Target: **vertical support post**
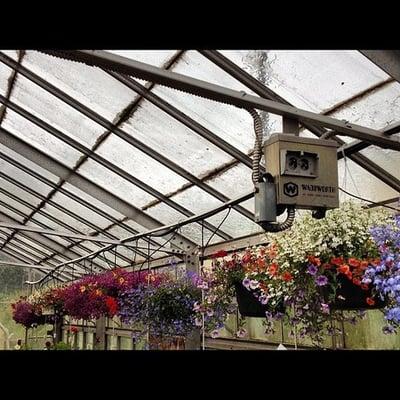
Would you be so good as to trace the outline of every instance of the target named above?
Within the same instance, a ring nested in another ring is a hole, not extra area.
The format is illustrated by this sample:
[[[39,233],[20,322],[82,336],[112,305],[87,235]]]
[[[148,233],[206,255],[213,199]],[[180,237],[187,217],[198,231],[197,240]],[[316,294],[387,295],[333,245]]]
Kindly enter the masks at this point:
[[[288,134],[294,134],[295,136],[299,136],[300,129],[299,128],[299,124],[297,120],[295,119],[290,118],[286,117],[282,117],[282,121],[283,133]]]
[[[101,317],[96,320],[96,339],[95,348],[98,350],[106,350],[106,317]]]
[[[185,257],[186,272],[194,272],[197,274],[199,273],[200,263],[200,251],[199,247],[195,247],[190,250],[186,252]],[[186,337],[185,344],[185,350],[200,350],[201,346],[201,334],[200,329],[195,329],[191,334]]]

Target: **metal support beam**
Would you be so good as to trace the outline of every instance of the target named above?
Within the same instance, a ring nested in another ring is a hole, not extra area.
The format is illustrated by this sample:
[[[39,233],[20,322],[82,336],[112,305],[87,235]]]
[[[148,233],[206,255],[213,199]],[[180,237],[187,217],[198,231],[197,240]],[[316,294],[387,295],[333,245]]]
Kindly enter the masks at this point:
[[[361,50],[360,52],[371,61],[380,68],[399,82],[400,82],[400,50]]]
[[[108,161],[103,157],[94,152],[88,147],[50,125],[44,121],[25,110],[21,107],[8,100],[0,94],[0,103],[1,103],[28,120],[69,145],[82,153],[87,157],[94,160],[107,169],[115,173],[129,182],[140,188],[144,191],[158,199],[185,216],[192,216],[195,214],[175,202],[154,188],[140,180],[126,171]],[[231,239],[232,237],[219,229],[216,234],[225,239]],[[206,228],[212,231],[216,229],[212,224],[206,223]]]
[[[3,261],[0,261],[0,265],[10,266],[14,266],[18,267],[35,269],[36,270],[40,270],[40,272],[49,271],[53,270],[52,269],[51,267],[41,266],[23,263],[19,263]]]
[[[76,172],[72,172],[72,170],[53,158],[44,153],[44,152],[34,148],[19,138],[9,132],[3,128],[0,128],[0,143],[21,155],[36,164],[81,190],[86,193],[136,222],[146,228],[149,229],[159,228],[163,225],[158,221],[134,206],[123,200]],[[197,245],[180,235],[171,241],[178,247],[190,248]]]
[[[319,126],[334,129],[338,134],[368,141],[381,147],[400,150],[400,141],[395,138],[388,138],[379,131],[351,123],[304,110],[291,106],[251,95],[180,74],[168,71],[146,64],[100,50],[90,51],[64,51],[53,50],[45,52],[52,55],[77,61],[122,73],[141,79],[147,80],[195,95],[247,109],[254,108],[291,118],[304,122],[310,122]],[[5,57],[2,53],[1,58],[2,62]],[[24,75],[22,68],[19,72]]]
[[[362,150],[369,147],[370,145],[369,143],[361,141],[355,141],[353,142],[344,144],[339,148],[337,150],[338,155],[338,159],[339,159],[343,158],[343,154],[347,156],[349,156]],[[383,131],[386,135],[390,136],[400,132],[400,122],[396,122],[396,123],[391,124],[384,128]]]
[[[84,207],[112,222],[115,226],[119,226],[133,234],[137,234],[138,231],[107,213],[93,204],[87,201],[68,190],[62,187],[58,189],[60,193],[73,200]],[[37,180],[54,189],[58,186],[57,185],[35,171],[20,163],[6,154],[0,151],[0,158]],[[26,186],[16,182],[13,178],[7,176],[6,179],[26,191],[27,190]],[[38,193],[33,191],[30,187],[29,193],[38,195]],[[155,242],[150,239],[150,243],[154,245],[159,245]],[[57,203],[53,203],[51,200],[47,202],[53,206]],[[6,175],[1,174],[2,178]],[[44,199],[42,195],[41,199]]]
[[[262,97],[279,102],[283,104],[290,105],[290,103],[260,82],[227,58],[215,50],[203,50],[199,52],[202,54],[230,75]],[[348,157],[360,166],[392,188],[397,191],[400,191],[400,182],[395,177],[361,154],[353,154]],[[321,137],[331,133],[322,127],[312,122],[301,120],[302,125],[318,137]],[[345,143],[342,139],[335,137],[332,138],[340,145],[344,145]]]
[[[105,238],[74,234],[67,232],[62,232],[51,230],[35,228],[34,227],[17,224],[13,224],[1,221],[0,222],[0,227],[12,229],[32,232],[36,232],[45,235],[50,235],[69,238],[79,240],[98,242],[117,245],[124,245],[120,241],[116,240],[112,240]]]
[[[151,147],[125,132],[114,124],[76,100],[23,66],[20,66],[19,73],[39,86],[75,109],[90,119],[94,121],[106,129],[112,132],[123,140],[176,173],[185,179],[199,187],[222,202],[230,201],[227,197],[195,176],[179,165],[156,151]],[[0,52],[0,61],[12,68],[16,68],[16,63],[11,58]],[[249,219],[254,220],[253,214],[243,207],[236,206],[235,209]]]

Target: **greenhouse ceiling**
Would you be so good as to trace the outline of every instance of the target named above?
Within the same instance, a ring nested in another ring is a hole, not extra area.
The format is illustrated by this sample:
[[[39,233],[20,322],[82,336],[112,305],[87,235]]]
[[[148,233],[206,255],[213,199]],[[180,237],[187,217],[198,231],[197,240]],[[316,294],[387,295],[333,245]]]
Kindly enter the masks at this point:
[[[87,51],[50,52],[6,50],[0,53],[0,264],[16,266],[32,265],[45,274],[66,262],[76,260],[70,270],[57,269],[57,279],[65,280],[88,271],[99,271],[112,265],[127,266],[176,254],[176,249],[185,250],[208,243],[213,244],[262,233],[262,229],[253,221],[254,211],[251,167],[254,142],[253,120],[245,108],[252,106],[260,111],[265,136],[293,128],[294,118],[299,121],[300,136],[332,138],[338,142],[339,181],[341,201],[349,198],[349,193],[372,202],[396,206],[400,190],[399,148],[400,116],[400,57],[397,51],[317,51],[233,50]],[[183,226],[165,241],[161,236],[143,236],[130,246],[123,246],[121,240],[195,216],[243,196],[246,200],[203,220]],[[90,261],[86,257],[95,251],[99,255]]]

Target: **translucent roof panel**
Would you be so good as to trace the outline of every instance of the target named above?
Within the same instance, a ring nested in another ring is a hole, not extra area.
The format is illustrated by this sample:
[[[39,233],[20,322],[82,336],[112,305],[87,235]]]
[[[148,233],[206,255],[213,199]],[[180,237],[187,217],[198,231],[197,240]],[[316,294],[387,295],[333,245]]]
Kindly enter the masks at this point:
[[[137,61],[156,66],[161,67],[163,66],[163,64],[173,57],[177,50],[107,50],[108,52],[124,57]]]
[[[352,50],[346,51],[320,50],[316,51],[260,50],[230,50],[220,52],[295,106],[316,112],[321,112],[388,78],[388,75],[357,51]]]
[[[81,205],[76,201],[71,199],[65,195],[59,192],[57,192],[52,198],[53,202],[63,207],[72,212],[78,216],[92,223],[97,226],[101,229],[103,229],[107,227],[112,223],[107,219],[94,212],[88,208]]]
[[[349,159],[343,160],[342,158],[338,163],[339,187],[340,187],[353,194],[376,202],[381,201],[398,196],[397,192],[379,180]],[[339,196],[341,202],[352,198],[339,190]],[[345,167],[347,162],[347,170]]]
[[[99,136],[105,130],[101,126],[87,118],[83,115],[64,102],[60,100],[26,78],[18,74],[18,79],[16,80],[11,98],[13,102],[22,107],[32,114],[46,122],[57,129],[72,136],[76,140],[88,145],[93,146]]]
[[[112,208],[108,206],[100,201],[94,198],[85,192],[67,182],[65,182],[62,187],[64,189],[69,193],[73,194],[79,198],[101,210],[112,217],[119,219],[123,218],[124,216]]]
[[[400,152],[395,151],[388,149],[384,149],[374,146],[370,146],[370,147],[361,151],[360,153],[368,157],[391,174],[396,178],[400,180]]]
[[[142,181],[155,188],[162,193],[168,193],[177,189],[186,183],[187,181],[160,163],[124,141],[113,134],[104,141],[96,152],[105,158]]]
[[[208,129],[212,132],[240,150],[246,153],[254,147],[254,130],[252,122],[252,118],[248,112],[233,106],[216,102],[164,87],[160,86],[156,86],[153,91],[162,98]]]
[[[0,187],[13,195],[17,196],[20,199],[27,202],[33,206],[35,207],[39,204],[41,200],[37,197],[32,195],[26,191],[18,187],[4,179],[0,176]]]
[[[2,157],[2,153],[9,157],[13,160],[17,162],[21,165],[51,181],[51,182],[56,183],[60,180],[58,177],[54,175],[46,169],[41,168],[41,167],[15,152],[4,146],[0,143],[0,161],[1,171],[17,180],[21,181],[23,183],[28,185],[32,185],[32,177],[26,173],[21,171],[21,169],[17,168],[5,161]],[[42,183],[35,179],[34,189],[39,191],[43,194],[49,192],[49,186]]]
[[[171,71],[181,74],[229,88],[236,90],[242,90],[249,94],[255,94],[252,91],[218,67],[198,52],[194,50],[190,50],[185,52],[182,58],[176,64]]]
[[[23,223],[24,219],[24,217],[18,213],[11,210],[0,203],[0,217],[2,217],[1,213],[2,214],[4,214],[8,217],[12,218],[17,223]],[[13,223],[13,221],[9,221],[12,223]]]
[[[254,188],[251,177],[252,170],[243,164],[239,164],[234,166],[228,170],[207,181],[207,184],[216,189],[220,190],[223,194],[232,199],[248,193],[254,190]]]
[[[7,90],[9,86],[9,78],[11,77],[12,71],[11,69],[10,69],[2,63],[0,63],[0,93],[4,96],[6,96]]]
[[[50,251],[46,248],[42,246],[32,239],[31,239],[28,237],[24,236],[24,234],[18,233],[15,235],[15,239],[17,239],[20,241],[25,243],[30,246],[35,248],[42,253],[45,253],[46,255],[50,255],[54,253]]]
[[[83,64],[57,58],[35,51],[28,51],[23,61],[23,65],[45,79],[49,82],[88,107],[111,121],[131,102],[135,99],[136,95],[129,89],[105,72],[98,68],[94,68]]]
[[[136,111],[128,122],[123,126],[125,131],[146,144],[161,154],[176,162],[187,171],[197,176],[199,176],[229,161],[232,158],[222,150],[215,146],[207,140],[199,136],[179,122],[174,119],[147,101],[142,101],[140,108]]]
[[[385,85],[352,102],[330,114],[332,118],[343,119],[374,129],[382,129],[392,123],[400,120],[400,84],[396,82],[392,82]],[[341,136],[345,141],[349,142],[355,139]]]
[[[13,198],[0,192],[0,201],[7,205],[8,205],[26,215],[29,215],[32,210],[33,207],[31,208],[25,206],[18,201],[13,199]]]
[[[17,114],[10,110],[9,109],[3,122],[2,126],[6,129],[34,147],[47,153],[51,150],[50,155],[58,160],[62,163],[72,168],[81,157],[83,155],[64,142],[43,130]]]
[[[103,187],[108,191],[137,207],[141,207],[149,202],[154,200],[154,197],[145,192],[125,179],[107,169],[98,163],[92,160],[89,160],[82,165],[78,170],[80,174],[88,178],[99,185]]]

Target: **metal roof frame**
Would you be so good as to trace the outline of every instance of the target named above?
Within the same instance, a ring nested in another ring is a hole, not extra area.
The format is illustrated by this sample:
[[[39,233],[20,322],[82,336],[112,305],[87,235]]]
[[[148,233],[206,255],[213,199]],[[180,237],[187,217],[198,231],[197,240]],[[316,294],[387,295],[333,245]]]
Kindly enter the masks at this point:
[[[400,131],[400,122],[393,124],[382,130],[371,129],[293,107],[289,103],[221,54],[213,50],[199,50],[201,54],[261,97],[253,96],[169,71],[168,70],[182,55],[183,51],[178,52],[160,68],[101,51],[44,51],[50,54],[99,67],[114,78],[141,96],[135,99],[132,110],[135,111],[139,102],[145,99],[191,130],[231,156],[239,163],[251,168],[251,158],[155,94],[151,90],[156,84],[160,84],[210,99],[235,105],[242,108],[256,108],[284,116],[284,121],[294,119],[319,137],[332,136],[341,146],[338,150],[338,159],[346,156],[395,190],[400,191],[400,181],[365,156],[356,153],[372,144],[396,150],[400,149],[399,138],[390,136]],[[3,128],[0,128],[0,143],[17,152],[60,178],[62,183],[49,185],[54,189],[51,195],[58,191],[77,201],[78,197],[61,186],[65,182],[71,184],[146,228],[152,230],[163,229],[158,221],[81,175],[77,170],[83,161],[71,169],[52,157],[30,145]],[[101,143],[111,132],[190,182],[190,186],[196,186],[223,202],[231,202],[228,198],[205,183],[210,177],[200,179],[186,171],[173,161],[163,156],[129,135],[118,126],[122,119],[116,124],[109,121],[4,54],[0,52],[0,61],[28,79],[90,119],[107,129],[106,134],[101,135]],[[74,148],[84,154],[84,160],[91,158],[112,171],[191,219],[195,215],[170,199],[173,194],[165,195],[161,194],[132,175],[116,166],[96,153],[97,146],[93,149],[86,147],[27,111],[4,96],[0,95],[0,102],[30,121]],[[120,221],[85,201],[78,201],[81,205],[88,206],[95,212],[132,233],[134,229],[125,224],[126,218]],[[71,259],[58,265],[51,273],[44,276],[54,276],[54,272],[67,265],[78,263],[96,253],[112,248],[117,243],[108,243],[110,245],[81,257]],[[195,244],[183,236],[177,235],[172,241],[182,249],[195,248]],[[98,233],[103,232],[107,236],[114,236],[107,232],[109,226],[101,230],[89,221],[72,213],[70,216],[91,227]],[[243,215],[252,220],[253,216],[249,211],[235,204],[233,207]],[[345,135],[360,139],[350,143],[345,143],[334,135]],[[143,86],[125,74],[153,81]],[[223,243],[234,243],[241,238],[233,239],[222,232]],[[44,204],[53,205],[50,197],[41,195]],[[133,236],[142,235],[145,240],[146,231]],[[39,244],[38,238],[28,238]],[[121,240],[116,242],[128,241],[129,237]],[[66,209],[58,209],[67,214]],[[211,224],[207,228],[215,230]],[[36,172],[29,170],[31,176]],[[75,236],[83,236],[76,233],[71,236]],[[86,269],[81,266],[83,274]],[[212,247],[218,248],[218,243]],[[47,262],[46,256],[42,261]],[[249,193],[247,199],[253,194]]]

